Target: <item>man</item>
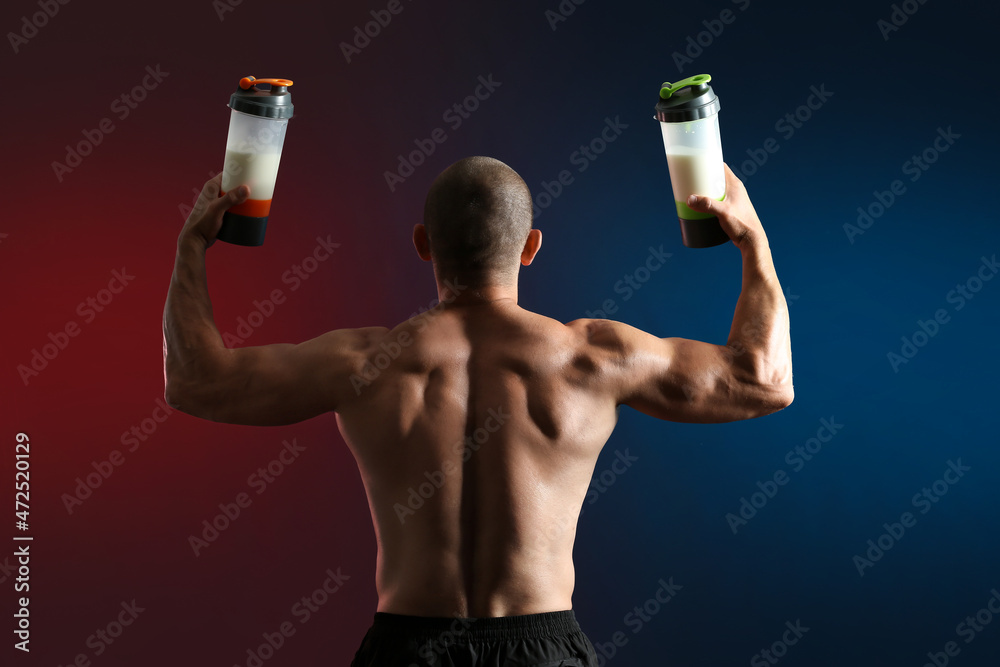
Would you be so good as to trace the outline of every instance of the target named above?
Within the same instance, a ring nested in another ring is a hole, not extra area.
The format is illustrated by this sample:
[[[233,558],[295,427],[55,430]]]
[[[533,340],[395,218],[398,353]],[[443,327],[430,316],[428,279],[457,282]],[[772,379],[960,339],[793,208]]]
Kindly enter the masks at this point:
[[[413,241],[420,258],[433,264],[440,305],[392,328],[337,329],[304,343],[227,349],[213,323],[205,273],[205,252],[215,239],[223,212],[248,196],[245,185],[217,198],[219,177],[206,183],[202,202],[183,227],[164,314],[165,398],[175,409],[218,422],[257,425],[289,424],[331,411],[358,464],[370,504],[378,545],[376,583],[379,600],[374,622],[353,662],[355,666],[468,665],[597,665],[597,657],[571,611],[574,576],[572,553],[577,521],[600,452],[616,424],[619,406],[626,405],[659,419],[689,422],[722,422],[764,416],[790,404],[793,397],[787,309],[761,224],[742,184],[728,168],[726,201],[692,196],[690,208],[716,214],[743,257],[742,287],[727,345],[657,337],[618,322],[585,318],[565,324],[518,307],[518,265],[530,265],[541,247],[542,233],[532,227],[532,201],[526,184],[510,167],[492,158],[472,157],[455,163],[438,176],[427,195],[423,223],[414,226]]]

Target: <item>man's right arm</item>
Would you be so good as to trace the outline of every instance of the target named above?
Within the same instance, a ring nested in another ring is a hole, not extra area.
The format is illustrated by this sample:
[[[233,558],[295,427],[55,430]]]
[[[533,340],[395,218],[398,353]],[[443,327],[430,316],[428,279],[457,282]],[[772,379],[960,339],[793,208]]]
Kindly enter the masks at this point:
[[[727,166],[727,197],[722,203],[703,196],[688,202],[692,209],[714,213],[743,256],[742,287],[726,346],[679,338],[659,338],[622,323],[605,320],[579,320],[573,324],[586,327],[586,337],[596,355],[605,361],[597,366],[614,388],[617,404],[624,404],[655,417],[678,422],[726,422],[768,415],[789,405],[793,398],[788,309],[774,268],[766,236],[742,184]]]

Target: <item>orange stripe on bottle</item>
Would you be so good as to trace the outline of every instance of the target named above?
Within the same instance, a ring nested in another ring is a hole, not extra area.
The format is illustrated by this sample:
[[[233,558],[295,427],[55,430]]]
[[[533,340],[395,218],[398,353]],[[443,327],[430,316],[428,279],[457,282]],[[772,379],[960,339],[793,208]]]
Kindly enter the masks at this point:
[[[252,217],[267,217],[269,214],[269,210],[271,203],[271,199],[264,200],[252,199],[248,199],[242,203],[232,207],[228,211],[234,214]],[[226,193],[220,190],[220,197],[225,195]]]

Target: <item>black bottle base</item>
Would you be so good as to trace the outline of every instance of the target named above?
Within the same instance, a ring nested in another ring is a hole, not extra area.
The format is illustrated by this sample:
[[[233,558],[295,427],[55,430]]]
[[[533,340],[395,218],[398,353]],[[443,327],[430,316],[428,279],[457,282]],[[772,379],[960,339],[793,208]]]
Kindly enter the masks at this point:
[[[702,219],[690,220],[678,218],[680,225],[683,243],[687,248],[706,248],[723,244],[730,240],[716,217]]]
[[[261,246],[264,241],[268,217],[253,217],[230,213],[228,211],[223,214],[223,222],[216,239],[232,244],[246,246]]]

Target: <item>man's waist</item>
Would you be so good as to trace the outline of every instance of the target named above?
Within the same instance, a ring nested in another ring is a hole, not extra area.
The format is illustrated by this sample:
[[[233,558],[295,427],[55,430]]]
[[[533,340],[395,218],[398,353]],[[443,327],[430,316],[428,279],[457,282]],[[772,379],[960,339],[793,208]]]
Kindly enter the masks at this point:
[[[415,639],[441,639],[448,636],[466,641],[498,640],[565,635],[582,631],[572,609],[521,615],[490,617],[441,617],[417,616],[376,611],[372,630],[377,632],[400,633]]]

